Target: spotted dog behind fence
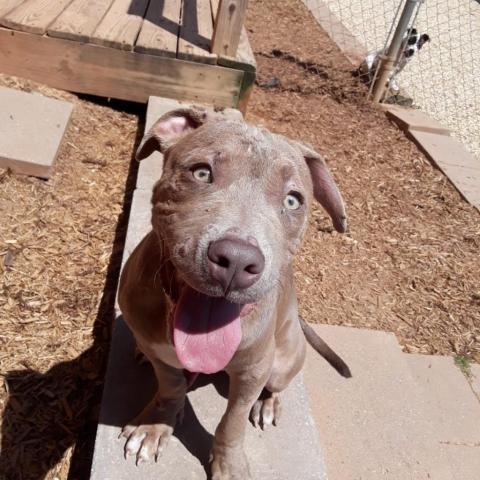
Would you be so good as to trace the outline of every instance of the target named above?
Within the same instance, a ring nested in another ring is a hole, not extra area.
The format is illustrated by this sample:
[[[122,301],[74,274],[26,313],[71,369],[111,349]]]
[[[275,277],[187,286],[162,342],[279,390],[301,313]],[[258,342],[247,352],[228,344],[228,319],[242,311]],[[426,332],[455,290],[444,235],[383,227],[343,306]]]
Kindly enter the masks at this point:
[[[424,44],[430,41],[430,36],[426,33],[421,34],[414,28],[410,28],[405,35],[398,60],[394,69],[388,81],[388,88],[394,96],[400,92],[400,88],[396,81],[396,77],[422,48]],[[382,48],[368,53],[364,60],[358,69],[357,74],[364,81],[369,85],[375,80],[375,74],[382,56],[386,54],[387,48]]]

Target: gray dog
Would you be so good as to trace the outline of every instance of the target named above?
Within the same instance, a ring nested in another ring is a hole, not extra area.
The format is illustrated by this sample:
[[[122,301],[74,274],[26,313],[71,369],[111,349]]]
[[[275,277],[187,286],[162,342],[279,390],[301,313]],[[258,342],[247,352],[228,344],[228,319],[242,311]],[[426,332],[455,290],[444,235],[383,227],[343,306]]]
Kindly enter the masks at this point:
[[[156,458],[168,442],[178,417],[182,415],[187,389],[196,374],[226,371],[230,379],[228,406],[216,430],[211,455],[212,479],[217,480],[246,480],[251,478],[243,447],[244,434],[250,413],[254,425],[276,424],[280,411],[280,393],[304,365],[306,338],[344,376],[351,376],[348,367],[299,317],[292,273],[292,260],[306,230],[308,213],[313,197],[324,206],[338,231],[344,232],[347,227],[343,201],[322,157],[307,146],[245,123],[218,119],[202,110],[179,109],[162,116],[144,138],[137,152],[138,160],[145,158],[155,150],[164,153],[164,171],[153,192],[152,229],[130,256],[121,277],[119,303],[125,319],[134,334],[138,348],[152,364],[158,381],[158,392],[144,410],[123,429],[126,454],[136,455],[138,462]]]

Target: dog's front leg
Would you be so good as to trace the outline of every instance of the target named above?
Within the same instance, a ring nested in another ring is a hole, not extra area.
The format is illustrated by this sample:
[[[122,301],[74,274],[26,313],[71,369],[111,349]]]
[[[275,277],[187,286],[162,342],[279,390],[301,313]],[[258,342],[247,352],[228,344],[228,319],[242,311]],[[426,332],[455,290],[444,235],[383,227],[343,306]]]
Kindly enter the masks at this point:
[[[166,446],[172,434],[178,416],[183,414],[187,384],[183,371],[169,366],[158,360],[150,359],[155,372],[158,383],[158,390],[156,394],[139,415],[123,428],[122,434],[127,440],[125,446],[125,456],[136,455],[136,464],[154,459],[156,460]]]
[[[246,480],[251,479],[247,460],[244,451],[244,438],[250,410],[260,394],[268,378],[268,373],[248,372],[230,374],[230,381],[228,406],[216,430],[212,448],[211,459],[212,480]]]

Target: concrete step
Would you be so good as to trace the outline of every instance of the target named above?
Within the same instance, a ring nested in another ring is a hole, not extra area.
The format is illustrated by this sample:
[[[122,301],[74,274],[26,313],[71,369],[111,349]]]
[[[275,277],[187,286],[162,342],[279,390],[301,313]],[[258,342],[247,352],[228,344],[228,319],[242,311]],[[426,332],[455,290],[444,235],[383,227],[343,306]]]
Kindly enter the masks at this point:
[[[123,425],[137,414],[152,396],[156,387],[151,366],[135,364],[132,336],[119,313],[112,338],[91,474],[91,480],[129,480],[133,479],[178,480],[198,480],[207,478],[208,456],[215,428],[226,408],[226,393],[225,378],[215,378],[213,382],[199,381],[189,393],[184,426],[176,430],[168,448],[157,464],[149,464],[136,467],[132,458],[125,460],[123,456],[124,440],[118,438]],[[245,446],[254,478],[265,480],[325,480],[326,476],[316,427],[311,414],[303,381],[300,375],[292,384],[282,398],[284,412],[279,426],[268,429],[264,432],[248,425]],[[163,156],[157,152],[141,162],[132,204],[123,259],[123,263],[150,228],[151,208],[150,202],[152,189],[162,172]],[[151,97],[147,114],[147,128],[166,111],[185,105],[176,101]],[[238,118],[239,111],[228,109],[223,112],[230,118]]]
[[[405,358],[418,385],[423,394],[424,400],[422,407],[423,423],[427,422],[435,426],[432,444],[440,445],[445,457],[454,472],[453,479],[466,480],[478,480],[480,476],[480,402],[473,392],[465,376],[455,364],[452,357],[419,355],[407,354]]]
[[[309,349],[304,375],[314,417],[319,429],[329,480],[423,479],[448,480],[478,480],[480,470],[478,466],[479,448],[474,446],[480,434],[480,426],[477,419],[480,407],[466,380],[454,366],[452,360],[436,357],[431,361],[402,353],[394,336],[387,333],[334,326],[315,326],[316,331],[348,362],[354,377],[346,381],[340,377],[316,353]],[[445,396],[451,390],[460,392],[457,407],[463,413],[455,412],[453,402]],[[468,421],[477,427],[464,428],[463,422]],[[463,443],[451,445],[448,440]],[[447,378],[442,379],[445,368]]]

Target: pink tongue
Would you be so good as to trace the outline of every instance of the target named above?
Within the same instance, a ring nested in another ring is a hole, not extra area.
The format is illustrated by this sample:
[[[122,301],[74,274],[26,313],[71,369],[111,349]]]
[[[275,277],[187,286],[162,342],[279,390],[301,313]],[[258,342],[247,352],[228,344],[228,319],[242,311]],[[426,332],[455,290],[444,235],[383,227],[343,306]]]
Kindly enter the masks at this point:
[[[174,331],[173,338],[177,356],[184,368],[191,372],[204,373],[208,374],[217,372],[224,369],[235,353],[241,340],[241,333],[240,313],[242,306],[228,302],[226,299],[206,296],[186,286],[183,290],[176,307],[174,317]]]

